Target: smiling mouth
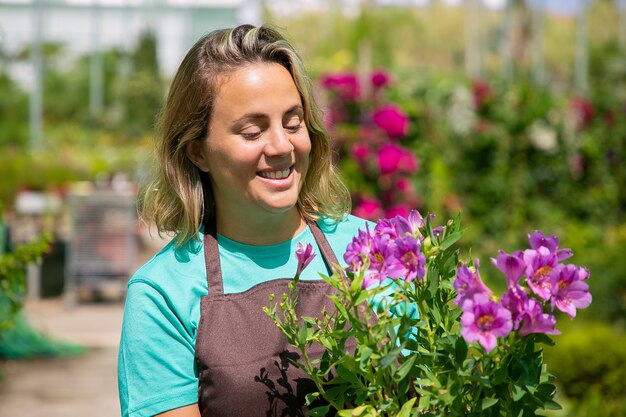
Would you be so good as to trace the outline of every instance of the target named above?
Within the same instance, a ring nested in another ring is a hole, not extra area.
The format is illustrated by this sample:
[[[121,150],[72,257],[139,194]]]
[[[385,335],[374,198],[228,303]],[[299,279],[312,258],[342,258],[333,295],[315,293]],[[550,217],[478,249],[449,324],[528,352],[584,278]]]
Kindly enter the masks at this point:
[[[270,171],[262,171],[257,174],[258,175],[263,178],[272,179],[282,179],[286,178],[290,175],[292,168],[293,167],[289,167],[282,170]]]

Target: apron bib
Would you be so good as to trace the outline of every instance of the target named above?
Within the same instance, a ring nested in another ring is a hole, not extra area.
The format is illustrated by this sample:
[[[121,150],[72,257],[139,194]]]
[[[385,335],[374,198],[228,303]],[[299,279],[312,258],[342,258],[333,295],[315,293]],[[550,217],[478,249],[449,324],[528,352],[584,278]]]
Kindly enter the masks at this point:
[[[289,292],[288,284],[293,278],[277,279],[262,283],[242,293],[224,294],[215,226],[214,222],[205,226],[204,251],[209,292],[201,298],[201,315],[196,340],[196,360],[199,378],[199,393],[198,404],[202,417],[237,417],[306,416],[305,395],[316,390],[315,384],[299,369],[291,363],[290,359],[300,359],[299,355],[268,316],[261,309],[269,305],[268,296],[273,293],[279,301],[281,294]],[[300,281],[297,286],[298,301],[296,311],[299,316],[319,316],[324,306],[329,313],[335,310],[328,296],[333,290],[325,281]],[[315,222],[308,223],[330,273],[332,265],[338,262],[326,238]],[[323,349],[315,344],[308,353],[314,360],[322,355]]]

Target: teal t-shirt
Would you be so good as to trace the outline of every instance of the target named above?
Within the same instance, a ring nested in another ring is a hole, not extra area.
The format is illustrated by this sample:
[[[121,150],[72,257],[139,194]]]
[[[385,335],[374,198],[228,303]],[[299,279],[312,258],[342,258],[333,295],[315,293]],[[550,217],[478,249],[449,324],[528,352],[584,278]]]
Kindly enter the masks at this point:
[[[137,271],[129,281],[118,360],[118,378],[122,415],[130,417],[149,416],[198,402],[198,376],[195,367],[195,339],[200,316],[200,298],[208,293],[208,289],[202,241],[192,241],[180,248],[170,243]],[[297,267],[296,251],[298,243],[311,243],[317,255],[301,275],[302,280],[321,280],[320,273],[329,274],[310,229],[307,228],[291,240],[277,245],[267,246],[243,245],[218,234],[218,240],[224,290],[226,294],[243,292],[260,283],[275,279],[293,277]],[[344,266],[343,255],[348,244],[360,229],[365,229],[366,220],[350,216],[338,223],[327,219],[318,222],[340,263]]]

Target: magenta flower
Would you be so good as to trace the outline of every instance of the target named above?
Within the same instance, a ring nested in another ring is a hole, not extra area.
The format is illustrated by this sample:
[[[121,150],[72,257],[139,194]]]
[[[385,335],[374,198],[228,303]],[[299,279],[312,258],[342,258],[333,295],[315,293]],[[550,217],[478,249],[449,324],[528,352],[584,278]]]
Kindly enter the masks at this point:
[[[454,281],[454,288],[457,292],[457,296],[455,300],[455,304],[460,307],[467,301],[473,299],[477,294],[488,298],[492,296],[492,291],[484,284],[479,275],[479,261],[477,258],[474,263],[475,272],[471,271],[465,264],[461,265],[457,270],[456,277]]]
[[[298,264],[297,268],[296,277],[298,277],[301,273],[309,264],[316,255],[313,251],[313,246],[309,243],[303,245],[300,241],[297,246],[296,252],[296,256],[298,260]]]
[[[358,162],[361,167],[365,166],[372,152],[371,148],[367,144],[360,142],[355,142],[350,149],[350,154],[352,158]]]
[[[396,218],[385,218],[378,221],[374,229],[374,235],[379,239],[391,240],[392,241],[401,236],[400,232],[398,228],[398,222]]]
[[[380,128],[385,131],[390,138],[395,139],[403,137],[408,133],[410,122],[408,117],[396,104],[387,104],[376,110],[372,117],[373,122]]]
[[[390,84],[390,79],[389,74],[384,70],[380,69],[375,71],[374,71],[371,76],[371,83],[375,90],[375,91],[380,89],[381,88],[386,86]]]
[[[552,299],[551,297],[552,307],[556,306],[561,311],[567,314],[573,319],[576,314],[576,309],[582,309],[587,307],[591,304],[592,298],[587,283],[582,282],[588,278],[589,274],[589,270],[573,265],[566,265],[560,264],[552,271],[551,278]]]
[[[528,249],[523,252],[523,259],[526,266],[526,270],[527,282],[532,292],[545,301],[549,300],[552,292],[551,285],[552,285],[550,275],[551,271],[557,266],[558,261],[556,253],[552,253],[546,246],[541,246],[537,249]]]
[[[389,207],[385,210],[385,217],[388,218],[400,217],[404,217],[408,216],[409,212],[409,208],[407,205],[403,204],[396,204]]]
[[[516,287],[520,279],[524,274],[526,267],[521,256],[521,252],[511,255],[501,250],[500,249],[499,254],[496,258],[491,258],[492,263],[505,275],[508,287],[512,288]]]
[[[418,167],[417,160],[411,151],[392,143],[387,143],[378,148],[377,158],[378,166],[381,174],[392,174],[400,171],[408,173],[413,173],[417,171]]]
[[[353,237],[352,241],[347,246],[344,256],[344,260],[349,267],[345,268],[349,271],[356,272],[361,270],[363,266],[363,256],[368,256],[371,250],[372,242],[372,237],[366,224],[366,231],[359,230],[357,236]]]
[[[421,253],[421,242],[410,235],[407,235],[402,238],[396,239],[395,252],[394,256],[404,268],[404,269],[401,275],[404,280],[409,282],[416,278],[421,281],[425,274],[425,267],[426,259],[423,253]]]
[[[368,270],[377,272],[382,280],[388,277],[394,279],[402,277],[404,270],[403,266],[395,256],[396,245],[394,241],[384,236],[375,236],[372,240],[371,250],[369,254],[370,266]]]
[[[483,294],[476,294],[472,300],[468,300],[463,306],[463,314],[461,320],[462,327],[461,334],[467,342],[479,342],[487,352],[491,351],[497,344],[496,337],[505,337],[511,332],[512,328],[511,313],[501,305],[490,300]]]
[[[347,101],[353,102],[358,100],[360,96],[360,86],[358,78],[355,74],[349,73],[337,73],[327,75],[322,78],[321,82],[324,87],[330,90],[337,92],[341,98]]]
[[[546,237],[541,231],[536,231],[529,235],[529,242],[532,249],[536,250],[543,246],[547,248],[550,252],[556,254],[558,260],[563,260],[573,256],[572,250],[568,248],[564,249],[558,249],[559,241],[556,236],[552,235]]]
[[[353,215],[360,217],[370,220],[376,221],[384,216],[383,208],[379,201],[369,198],[362,198],[353,211]]]
[[[524,311],[528,298],[523,288],[518,285],[509,288],[502,296],[500,302],[502,306],[506,308],[511,312],[511,316],[513,323],[513,329],[518,329],[520,322],[523,318],[522,314]]]
[[[521,336],[533,333],[540,333],[556,335],[561,333],[555,329],[556,322],[556,318],[552,315],[544,313],[540,302],[534,298],[529,298],[525,300],[523,312],[520,315],[521,323],[521,327],[518,332]]]

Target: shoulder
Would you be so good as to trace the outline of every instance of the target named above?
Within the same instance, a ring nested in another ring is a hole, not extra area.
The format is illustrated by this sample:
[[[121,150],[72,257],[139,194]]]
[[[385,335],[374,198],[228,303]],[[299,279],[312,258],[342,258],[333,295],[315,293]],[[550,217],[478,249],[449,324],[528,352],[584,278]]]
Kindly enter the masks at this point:
[[[317,223],[324,234],[336,255],[340,258],[342,257],[347,245],[351,242],[354,237],[358,235],[358,230],[364,230],[368,227],[373,228],[374,223],[364,219],[352,215],[348,215],[339,221],[329,218],[323,218],[317,221]]]
[[[167,293],[177,292],[190,286],[195,286],[198,282],[206,282],[206,272],[204,264],[203,249],[202,241],[193,240],[180,247],[176,247],[173,241],[168,244],[143,265],[134,273],[129,281],[129,288],[136,284],[141,283],[153,288],[160,292]]]
[[[324,217],[316,222],[327,237],[337,235],[337,236],[346,235],[355,236],[358,232],[359,229],[364,230],[369,223],[369,227],[373,227],[374,223],[371,222],[353,215],[347,215],[338,221],[328,217]]]

